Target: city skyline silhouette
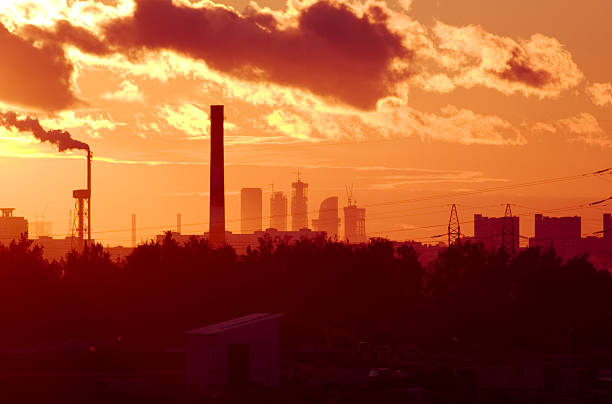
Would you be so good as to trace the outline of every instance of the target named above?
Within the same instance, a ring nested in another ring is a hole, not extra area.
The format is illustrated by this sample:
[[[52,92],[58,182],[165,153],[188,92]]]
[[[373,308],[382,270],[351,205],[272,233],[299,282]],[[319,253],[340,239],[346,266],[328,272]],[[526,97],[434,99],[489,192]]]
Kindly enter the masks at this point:
[[[429,404],[610,403],[612,399],[612,58],[610,48],[612,5],[609,0],[515,2],[436,0],[5,0],[0,9],[0,315],[0,403],[178,404],[215,403]]]

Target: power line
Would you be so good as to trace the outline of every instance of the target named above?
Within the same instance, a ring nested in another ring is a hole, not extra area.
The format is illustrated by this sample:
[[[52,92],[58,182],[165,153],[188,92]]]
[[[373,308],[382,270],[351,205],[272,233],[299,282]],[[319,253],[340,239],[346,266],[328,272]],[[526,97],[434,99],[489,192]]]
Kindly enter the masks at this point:
[[[433,195],[421,197],[362,205],[362,207],[372,207],[387,206],[397,204],[411,203],[429,201],[437,199],[462,197],[505,190],[509,190],[514,189],[554,183],[573,181],[586,178],[596,177],[612,173],[612,168],[608,168],[597,171],[569,176],[544,179],[502,186],[484,188],[477,190]],[[102,230],[92,231],[93,234],[104,234],[131,231],[133,228],[122,228],[124,229]],[[137,227],[136,230],[155,230],[172,228],[176,224],[168,225],[141,227]],[[183,224],[184,227],[199,226],[209,225],[209,222],[200,222],[198,223],[191,223]],[[240,218],[235,218],[231,219],[227,219],[226,222],[237,222],[241,220]],[[69,236],[71,234],[55,234],[54,237]],[[263,219],[269,219],[271,215],[260,217]],[[319,212],[316,210],[307,212],[313,214]]]

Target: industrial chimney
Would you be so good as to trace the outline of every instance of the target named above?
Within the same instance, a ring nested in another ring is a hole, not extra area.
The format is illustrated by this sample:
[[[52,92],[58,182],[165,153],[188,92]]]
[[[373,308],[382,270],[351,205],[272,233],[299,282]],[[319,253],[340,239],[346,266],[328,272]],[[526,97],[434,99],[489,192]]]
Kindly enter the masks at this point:
[[[210,189],[210,205],[209,242],[216,247],[221,246],[225,244],[225,217],[224,194],[224,162],[223,133],[224,109],[223,105],[211,105],[210,115],[211,123]]]
[[[91,167],[92,153],[89,148],[87,151],[87,209],[87,240],[88,244],[91,244],[91,195],[92,191],[91,186]]]

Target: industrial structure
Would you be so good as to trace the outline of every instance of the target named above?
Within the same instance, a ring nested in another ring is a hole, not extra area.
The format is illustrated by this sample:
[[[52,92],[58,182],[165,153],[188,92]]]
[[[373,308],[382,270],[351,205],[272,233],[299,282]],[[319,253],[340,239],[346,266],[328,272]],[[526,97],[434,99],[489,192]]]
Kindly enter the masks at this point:
[[[23,217],[17,217],[13,216],[14,208],[1,208],[2,215],[0,218],[0,243],[7,244],[14,240],[19,240],[23,236],[28,237],[28,221]]]
[[[315,231],[322,231],[326,232],[327,237],[333,239],[337,239],[338,237],[340,222],[338,211],[338,197],[329,197],[322,202],[320,206],[318,219],[313,219],[313,227]]]
[[[211,127],[210,125],[211,135],[210,172],[210,209],[209,232],[209,242],[214,246],[221,246],[225,244],[225,211],[224,188],[224,147],[223,143],[224,119],[224,109],[223,105],[211,105],[210,110]]]
[[[83,189],[73,190],[73,196],[75,203],[72,233],[72,240],[77,243],[71,247],[82,250],[85,245],[91,243],[91,166],[92,154],[90,150],[87,150],[87,188]]]
[[[458,217],[457,209],[455,204],[452,204],[448,227],[448,247],[453,246],[457,248],[460,248],[461,239],[461,235],[460,224]]]
[[[279,231],[287,231],[288,202],[285,193],[281,192],[276,192],[272,191],[272,194],[270,200],[270,228],[275,229]]]
[[[515,230],[514,222],[514,218],[511,209],[511,205],[507,203],[503,221],[502,228],[502,249],[508,253],[512,254],[516,253],[519,249],[518,237],[520,237],[520,234],[516,234],[518,231],[518,226]],[[517,236],[517,242],[515,242],[515,236]]]
[[[519,250],[519,239],[520,235],[519,226],[519,217],[512,217],[508,219],[504,217],[487,217],[480,214],[474,214],[474,242],[481,243],[489,250],[495,250],[505,246],[504,243],[505,235],[506,240],[510,242],[509,249]]]
[[[345,237],[345,241],[353,243],[363,243],[367,242],[367,238],[365,228],[365,208],[358,208],[356,202],[353,198],[353,186],[346,188],[347,192],[348,204],[344,209]]]
[[[299,174],[297,182],[292,183],[291,216],[292,214],[292,230],[297,231],[308,228],[308,184],[301,181]]]
[[[263,229],[263,213],[262,204],[263,192],[261,188],[242,188],[241,193],[241,232],[244,234],[250,234]]]
[[[220,385],[243,386],[253,383],[257,383],[267,387],[280,385],[280,322],[281,314],[257,313],[185,332],[186,340],[186,374],[187,384],[202,389],[209,385]]]

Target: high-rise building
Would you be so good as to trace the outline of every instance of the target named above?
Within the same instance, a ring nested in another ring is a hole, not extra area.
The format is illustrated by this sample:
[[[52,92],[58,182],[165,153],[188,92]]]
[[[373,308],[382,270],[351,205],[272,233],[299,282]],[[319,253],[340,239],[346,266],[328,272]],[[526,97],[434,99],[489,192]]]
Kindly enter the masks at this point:
[[[529,246],[547,248],[552,247],[558,255],[565,259],[568,259],[586,252],[585,248],[588,243],[583,243],[581,232],[581,218],[577,216],[571,217],[548,217],[541,214],[535,214],[535,237],[529,239]]]
[[[4,243],[7,244],[14,240],[19,240],[22,235],[28,236],[28,221],[22,217],[14,217],[13,214],[14,208],[1,208],[2,215],[0,218],[0,243]]]
[[[270,228],[275,229],[279,231],[287,231],[287,225],[288,203],[287,198],[283,192],[273,192],[270,201]]]
[[[543,240],[576,240],[581,238],[581,219],[579,216],[569,217],[548,217],[541,214],[535,214],[535,238]]]
[[[241,191],[241,232],[244,234],[250,234],[262,230],[262,188],[243,188]]]
[[[320,206],[318,219],[313,219],[313,227],[315,231],[325,231],[328,238],[337,239],[339,230],[340,220],[338,212],[338,197],[329,197],[322,202]]]
[[[292,184],[292,197],[291,204],[292,226],[292,231],[297,231],[308,228],[308,199],[307,195],[308,189],[308,184],[301,181],[301,180],[298,176],[298,181],[293,183]]]
[[[612,239],[612,215],[606,212],[603,216],[603,234],[604,238],[608,239]]]
[[[366,208],[358,208],[357,205],[349,203],[350,205],[344,208],[345,237],[345,241],[353,243],[362,243],[367,242],[367,238],[365,228],[365,216]]]
[[[225,215],[224,192],[224,152],[223,141],[224,109],[223,105],[211,105],[210,110],[211,128],[211,144],[210,167],[210,212],[209,235],[209,242],[214,246],[220,246],[225,244]]]
[[[504,238],[504,220],[510,220],[503,217],[486,217],[479,214],[474,214],[474,241],[477,243],[482,243],[489,250],[496,250],[502,246]],[[519,251],[519,239],[520,235],[519,228],[519,217],[512,217],[512,218],[513,246],[507,246],[507,248],[511,248],[515,251]]]

